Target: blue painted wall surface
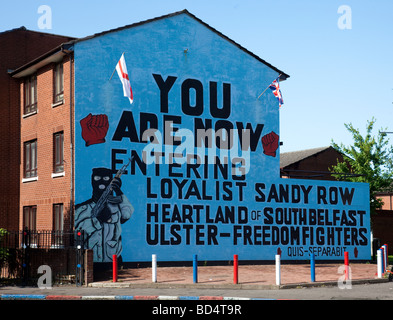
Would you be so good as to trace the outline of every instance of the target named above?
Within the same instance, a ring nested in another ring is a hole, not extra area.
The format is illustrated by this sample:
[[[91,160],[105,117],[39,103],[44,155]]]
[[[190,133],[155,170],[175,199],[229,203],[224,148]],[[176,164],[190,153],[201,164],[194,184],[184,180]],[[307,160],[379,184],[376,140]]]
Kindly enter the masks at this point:
[[[263,137],[270,138],[272,132],[279,137],[279,109],[277,101],[269,89],[259,100],[258,96],[279,74],[185,13],[105,34],[75,43],[75,150],[76,204],[82,204],[92,197],[92,168],[104,167],[118,170],[133,155],[133,160],[123,176],[121,189],[134,209],[130,219],[109,229],[101,229],[101,233],[115,232],[122,245],[122,261],[150,261],[152,254],[157,254],[160,261],[189,261],[195,253],[200,260],[229,260],[237,253],[242,260],[272,260],[277,252],[281,252],[283,259],[308,259],[311,253],[322,259],[342,259],[344,250],[349,251],[352,258],[369,259],[369,227],[368,184],[361,184],[279,179],[279,149],[264,153]],[[229,150],[194,146],[197,123],[210,123],[214,128],[233,127],[233,148]],[[86,146],[81,123],[89,114],[108,116],[108,129],[105,140]],[[173,165],[168,164],[169,154],[200,155],[203,162],[212,152],[229,162],[227,176],[210,160],[199,165],[175,162],[183,159],[176,157]],[[117,73],[109,80],[123,51],[134,95],[132,106],[125,97]],[[230,90],[230,113],[220,118],[210,111],[211,86],[216,84],[218,108],[222,108],[224,87]],[[242,151],[237,140],[239,130],[248,126],[252,129],[251,149]],[[138,164],[144,151],[164,152],[167,157],[149,158],[161,160],[147,165],[144,173]],[[156,122],[155,143],[142,142],[141,129]],[[168,110],[165,109],[165,96],[160,95],[160,81],[175,81],[168,94]],[[162,144],[165,134],[173,136],[182,134],[182,145]],[[199,99],[203,90],[203,112],[195,115]],[[97,221],[91,221],[88,233],[102,228]],[[182,93],[188,92],[186,109],[182,108]],[[164,120],[172,120],[171,130],[164,131]],[[187,85],[198,88],[186,90]],[[232,162],[236,166],[231,173]]]

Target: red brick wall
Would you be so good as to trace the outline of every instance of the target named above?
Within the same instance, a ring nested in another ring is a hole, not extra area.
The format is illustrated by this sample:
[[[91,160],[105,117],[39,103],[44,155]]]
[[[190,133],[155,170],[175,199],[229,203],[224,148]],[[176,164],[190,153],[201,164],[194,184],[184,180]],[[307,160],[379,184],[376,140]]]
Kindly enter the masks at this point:
[[[381,194],[377,194],[376,197],[381,199],[384,203],[381,209],[382,210],[393,210],[393,194],[391,193],[379,193]]]
[[[26,30],[22,28],[12,30],[0,33],[0,141],[0,228],[5,228],[11,230],[17,230],[20,228],[19,224],[20,174],[20,128],[21,122],[19,84],[18,80],[11,78],[8,73],[9,70],[14,70],[64,42],[71,40],[71,38]]]
[[[379,210],[377,214],[372,216],[371,221],[372,219],[372,225],[373,237],[381,239],[381,245],[388,244],[389,255],[393,255],[393,231],[392,233],[393,227],[393,211],[387,210]]]
[[[36,230],[49,230],[53,228],[53,204],[63,203],[64,209],[64,230],[69,230],[73,225],[70,205],[71,199],[71,176],[72,170],[71,149],[70,151],[71,142],[70,119],[71,115],[70,96],[70,60],[68,56],[65,56],[63,61],[64,83],[64,103],[55,107],[52,106],[53,102],[53,80],[54,64],[47,65],[37,72],[37,113],[22,118],[21,123],[21,135],[20,152],[23,156],[23,150],[24,142],[37,138],[37,180],[20,183],[20,199],[19,222],[21,227],[23,224],[23,206],[37,206],[37,211]],[[64,176],[56,177],[52,177],[53,171],[53,134],[62,130],[64,134]],[[23,160],[20,167],[20,176],[23,177]],[[23,98],[23,82],[21,85],[20,93]],[[23,115],[23,99],[20,105],[21,112]]]

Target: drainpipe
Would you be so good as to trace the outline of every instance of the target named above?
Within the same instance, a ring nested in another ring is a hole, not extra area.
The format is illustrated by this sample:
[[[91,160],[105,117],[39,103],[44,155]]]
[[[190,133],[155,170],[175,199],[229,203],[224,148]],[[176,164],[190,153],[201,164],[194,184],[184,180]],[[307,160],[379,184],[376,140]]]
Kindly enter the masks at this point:
[[[73,62],[74,64],[73,50],[69,50],[69,48],[64,45],[62,47],[62,52],[66,54],[69,58],[70,64],[70,118],[70,183],[71,187],[70,194],[70,231],[74,231],[74,172],[74,124],[73,120],[74,114],[74,105],[73,107],[74,101],[73,92],[74,88],[73,81]]]

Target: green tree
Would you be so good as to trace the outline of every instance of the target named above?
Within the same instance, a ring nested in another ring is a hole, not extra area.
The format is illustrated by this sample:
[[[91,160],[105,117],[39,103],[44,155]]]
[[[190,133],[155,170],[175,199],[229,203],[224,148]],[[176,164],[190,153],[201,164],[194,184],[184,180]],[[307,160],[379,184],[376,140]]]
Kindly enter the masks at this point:
[[[383,204],[382,200],[376,198],[376,192],[392,190],[393,166],[393,147],[389,145],[389,140],[384,130],[380,130],[376,136],[373,136],[373,129],[376,121],[374,117],[372,120],[367,122],[366,135],[363,137],[358,129],[355,129],[352,124],[345,124],[346,129],[352,134],[353,141],[353,145],[349,146],[339,145],[332,140],[332,146],[344,155],[344,162],[339,162],[329,170],[332,172],[340,174],[333,174],[337,180],[341,180],[355,182],[365,182],[370,184],[370,213],[375,214],[377,209],[381,208]]]

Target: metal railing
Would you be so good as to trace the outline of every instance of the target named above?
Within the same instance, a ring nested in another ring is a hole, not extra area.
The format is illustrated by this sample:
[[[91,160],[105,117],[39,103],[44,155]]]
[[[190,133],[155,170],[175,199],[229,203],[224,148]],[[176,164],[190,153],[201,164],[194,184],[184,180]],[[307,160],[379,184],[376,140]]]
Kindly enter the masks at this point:
[[[3,231],[0,235],[0,283],[10,280],[21,280],[24,284],[37,277],[37,266],[47,264],[53,266],[54,272],[58,275],[73,274],[77,284],[84,279],[80,275],[83,270],[84,239],[84,233],[81,231],[70,231],[70,232],[46,230],[26,230],[15,231]]]

